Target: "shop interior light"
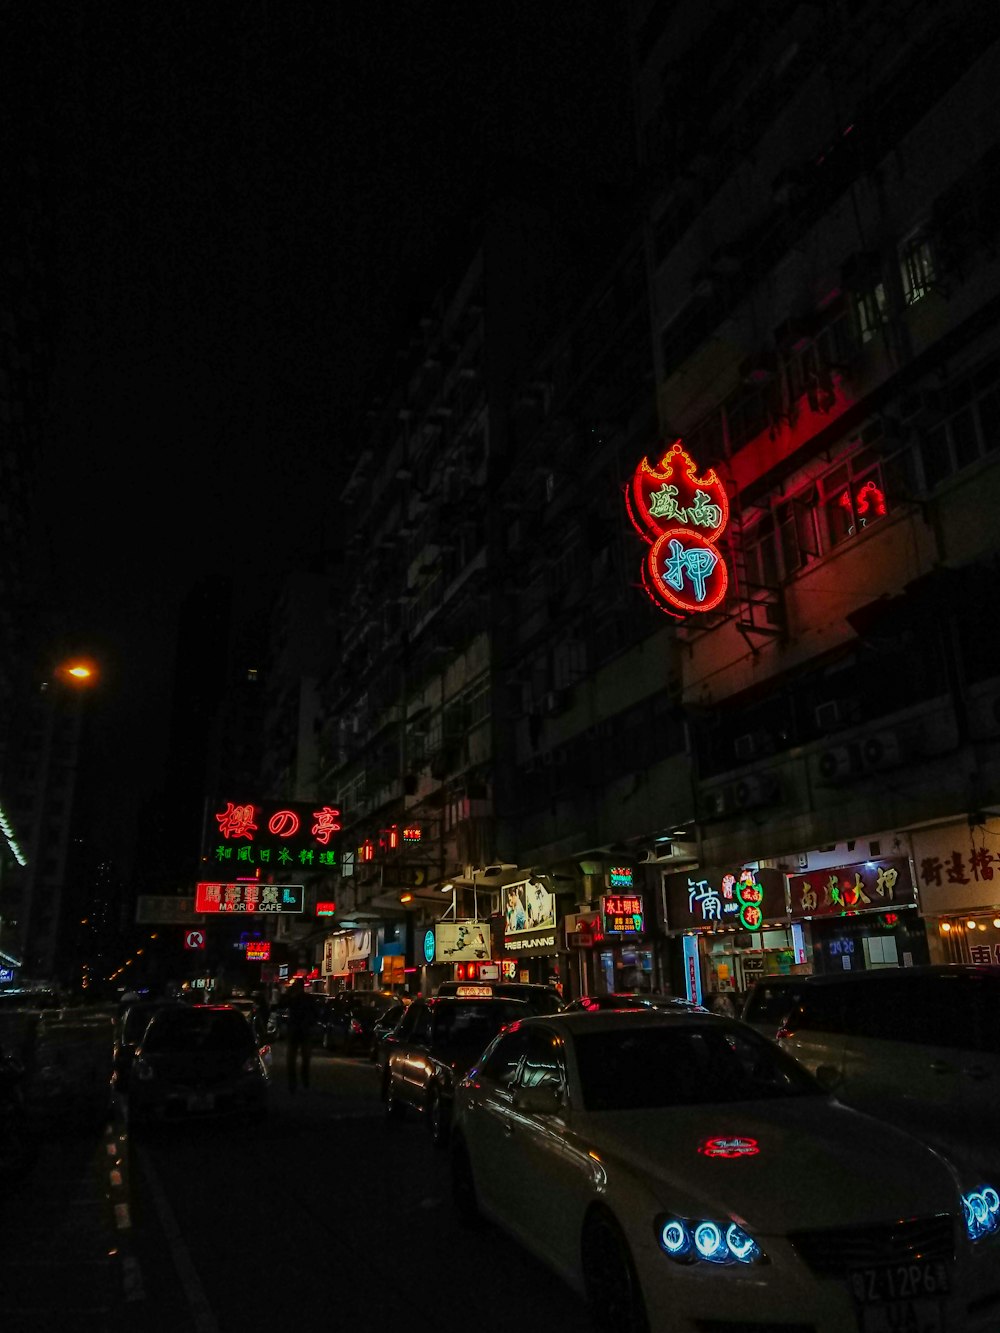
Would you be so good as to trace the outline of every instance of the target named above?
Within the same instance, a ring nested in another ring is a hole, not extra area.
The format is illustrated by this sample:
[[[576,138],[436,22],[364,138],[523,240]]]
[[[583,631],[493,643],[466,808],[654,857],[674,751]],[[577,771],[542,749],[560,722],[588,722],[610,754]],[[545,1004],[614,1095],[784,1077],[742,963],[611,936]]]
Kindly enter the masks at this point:
[[[967,923],[968,930],[972,931],[976,929],[977,924],[975,920],[969,920]]]
[[[940,926],[941,932],[944,933],[949,933],[952,928],[951,923],[947,921],[943,921]]]
[[[1000,916],[994,918],[992,923],[994,927],[1000,929]]]

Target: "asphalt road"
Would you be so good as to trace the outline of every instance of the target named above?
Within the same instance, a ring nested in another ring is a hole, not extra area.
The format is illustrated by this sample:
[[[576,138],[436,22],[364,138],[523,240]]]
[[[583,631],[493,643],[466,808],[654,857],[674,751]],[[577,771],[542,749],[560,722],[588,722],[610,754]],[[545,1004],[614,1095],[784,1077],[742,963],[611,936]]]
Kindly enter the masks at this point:
[[[390,1122],[384,1116],[373,1065],[316,1052],[311,1090],[290,1094],[284,1082],[283,1048],[277,1045],[273,1070],[271,1115],[254,1128],[202,1122],[131,1136],[114,1115],[48,1138],[31,1180],[7,1192],[3,1222],[14,1225],[0,1252],[0,1325],[6,1333],[186,1333],[249,1333],[279,1327],[405,1327],[408,1333],[526,1333],[588,1327],[583,1304],[541,1265],[492,1228],[463,1230],[450,1204],[447,1155],[434,1150],[419,1118]]]

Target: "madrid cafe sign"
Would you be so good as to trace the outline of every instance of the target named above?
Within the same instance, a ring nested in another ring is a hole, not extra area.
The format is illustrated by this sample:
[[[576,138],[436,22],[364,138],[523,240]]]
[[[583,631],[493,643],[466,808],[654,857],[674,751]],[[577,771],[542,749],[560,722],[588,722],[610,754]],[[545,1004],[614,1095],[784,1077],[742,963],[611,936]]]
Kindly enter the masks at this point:
[[[700,477],[695,475],[696,465],[677,438],[654,468],[646,457],[640,461],[626,491],[626,504],[630,520],[649,548],[642,569],[642,585],[653,602],[666,613],[680,619],[691,613],[711,611],[723,601],[728,585],[728,573],[724,559],[715,543],[728,524],[729,506],[725,488],[713,468]]]

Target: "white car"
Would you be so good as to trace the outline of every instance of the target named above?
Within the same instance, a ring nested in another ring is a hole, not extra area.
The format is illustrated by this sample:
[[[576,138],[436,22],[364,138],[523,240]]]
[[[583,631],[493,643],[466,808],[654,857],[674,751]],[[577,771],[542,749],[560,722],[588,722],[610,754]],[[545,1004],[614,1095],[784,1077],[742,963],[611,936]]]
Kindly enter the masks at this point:
[[[455,1203],[468,1222],[484,1214],[538,1256],[588,1299],[598,1328],[621,1333],[654,1331],[796,1333],[969,1333],[1000,1329],[1000,1183],[953,1165],[914,1138],[837,1102],[797,1063],[743,1023],[709,1014],[638,1011],[561,1014],[522,1020],[496,1037],[457,1089],[452,1146],[452,1181]]]

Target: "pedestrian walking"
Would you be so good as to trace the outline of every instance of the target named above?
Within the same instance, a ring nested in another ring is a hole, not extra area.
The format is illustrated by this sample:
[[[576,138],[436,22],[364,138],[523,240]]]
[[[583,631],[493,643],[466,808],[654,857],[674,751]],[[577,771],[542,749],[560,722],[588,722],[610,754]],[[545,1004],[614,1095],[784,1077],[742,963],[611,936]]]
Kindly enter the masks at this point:
[[[304,1089],[309,1089],[310,1062],[313,1024],[315,1020],[314,1002],[312,996],[306,992],[301,978],[296,978],[289,987],[287,993],[286,1054],[288,1085],[290,1093],[296,1092],[299,1081]]]

